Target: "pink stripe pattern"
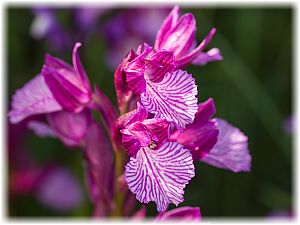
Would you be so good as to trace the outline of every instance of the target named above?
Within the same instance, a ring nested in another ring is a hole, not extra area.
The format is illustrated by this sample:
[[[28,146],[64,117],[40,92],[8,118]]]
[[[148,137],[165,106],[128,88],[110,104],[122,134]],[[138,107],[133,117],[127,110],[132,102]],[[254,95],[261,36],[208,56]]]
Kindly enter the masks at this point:
[[[195,79],[189,74],[185,71],[179,70],[174,71],[176,72],[166,74],[161,82],[156,83],[151,81],[147,78],[147,83],[146,92],[141,94],[141,102],[146,109],[150,112],[155,114],[155,118],[164,118],[168,121],[174,123],[178,129],[185,128],[185,125],[192,123],[194,119],[195,114],[198,108],[196,94],[197,96],[197,87],[195,83]]]
[[[137,153],[136,158],[132,157],[130,158],[130,162],[126,165],[125,178],[129,188],[136,196],[137,199],[142,203],[147,203],[153,200],[157,205],[158,212],[165,211],[170,203],[177,205],[183,201],[184,188],[191,178],[195,176],[193,161],[191,153],[181,145],[175,142],[167,142],[156,150],[151,149],[147,147],[143,148]]]
[[[37,75],[20,89],[16,91],[15,95],[13,96],[12,105],[12,109],[9,113],[11,123],[17,123],[29,116],[38,114],[54,112],[57,111],[62,110],[62,106],[57,102],[46,84],[44,79],[41,75]]]

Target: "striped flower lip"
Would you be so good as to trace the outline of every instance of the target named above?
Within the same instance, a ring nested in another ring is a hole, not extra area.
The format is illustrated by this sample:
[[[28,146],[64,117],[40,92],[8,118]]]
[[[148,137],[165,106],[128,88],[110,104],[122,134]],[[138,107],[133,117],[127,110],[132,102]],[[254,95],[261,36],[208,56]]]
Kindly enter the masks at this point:
[[[170,203],[176,204],[176,206],[184,200],[183,196],[184,192],[183,190],[191,178],[195,176],[193,161],[191,153],[181,145],[175,142],[167,142],[156,150],[154,150],[148,147],[141,148],[138,152],[135,158],[131,156],[129,163],[127,163],[125,173],[125,179],[129,188],[139,201],[143,203],[147,203],[153,200],[157,205],[158,212],[165,211]]]
[[[164,118],[169,122],[173,123],[178,129],[183,129],[188,124],[193,123],[194,116],[197,111],[197,87],[194,80],[191,75],[184,71],[180,70],[176,70],[174,59],[174,54],[169,51],[163,50],[150,55],[150,51],[143,59],[141,56],[139,60],[133,60],[132,62],[128,63],[124,70],[126,74],[126,81],[129,88],[133,92],[141,97],[141,103],[147,110],[155,115],[154,118]]]

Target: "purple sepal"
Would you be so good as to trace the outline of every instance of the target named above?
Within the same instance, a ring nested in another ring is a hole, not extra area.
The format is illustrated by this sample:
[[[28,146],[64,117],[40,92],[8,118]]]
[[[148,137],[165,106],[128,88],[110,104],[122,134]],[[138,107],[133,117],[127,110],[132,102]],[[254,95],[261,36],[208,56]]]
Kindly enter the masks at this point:
[[[176,26],[178,20],[179,14],[179,6],[176,5],[171,11],[170,13],[164,21],[162,25],[157,34],[154,46],[155,50],[163,49],[161,47],[162,42],[166,39],[166,35],[168,34],[170,30]]]
[[[159,50],[165,49],[174,52],[176,58],[180,57],[186,54],[188,50],[190,50],[194,40],[195,39],[196,23],[194,16],[190,13],[188,13],[184,15],[176,22],[176,25],[166,32],[163,36],[161,40],[159,40]]]
[[[201,65],[202,66],[207,64],[208,62],[219,61],[223,60],[223,56],[221,54],[219,49],[217,48],[213,48],[208,51],[202,53],[197,56],[197,57],[192,63],[197,65]]]
[[[136,198],[142,203],[147,203],[153,200],[157,205],[158,212],[165,211],[170,203],[177,205],[183,201],[184,188],[189,181],[195,174],[192,156],[188,150],[183,148],[183,146],[175,142],[167,142],[158,149],[154,150],[146,147],[139,150],[135,158],[131,156],[130,160],[125,167],[125,179],[131,192],[136,195]]]
[[[183,68],[188,65],[192,63],[203,51],[210,41],[214,34],[217,29],[213,28],[200,44],[199,46],[195,48],[196,42],[195,36],[196,30],[196,22],[193,14],[189,13],[185,14],[179,18],[179,7],[175,6],[172,10],[169,15],[165,20],[163,24],[157,34],[155,42],[155,52],[163,49],[168,50],[174,52],[176,64],[179,68]]]
[[[185,207],[181,207],[173,209],[172,210],[160,213],[159,214],[155,219],[155,222],[170,221],[170,220],[184,222],[192,222],[190,221],[197,222],[195,221],[199,222],[201,218],[201,214],[200,209],[199,207],[191,207],[187,206]]]
[[[88,128],[91,122],[92,118],[91,112],[87,109],[86,109],[78,113],[74,113],[66,111],[62,111],[49,114],[48,116],[48,120],[51,127],[55,133],[58,138],[67,146],[71,147],[80,146],[86,134]]]
[[[126,109],[126,107],[131,96],[132,96],[132,92],[128,87],[126,83],[126,76],[124,70],[124,66],[126,65],[133,60],[136,56],[135,52],[132,49],[122,61],[120,65],[117,68],[114,74],[114,81],[115,89],[117,97],[119,110],[121,115],[125,113]]]
[[[251,168],[251,156],[248,149],[248,138],[237,128],[231,125],[224,120],[217,118],[216,122],[219,132],[217,143],[215,145],[206,156],[199,160],[216,167],[233,171],[234,172],[249,172]]]
[[[203,40],[198,46],[198,47],[189,52],[183,56],[176,58],[176,64],[179,68],[183,68],[188,65],[192,63],[203,51],[205,48],[209,43],[214,35],[216,31],[216,28],[212,28],[207,35]]]
[[[113,152],[110,144],[102,130],[96,122],[93,122],[88,129],[85,139],[84,158],[85,156],[87,178],[91,199],[95,207],[94,216],[107,216],[114,206],[113,206],[114,180],[114,165]]]
[[[11,110],[8,114],[10,118],[10,123],[18,123],[24,119],[32,115],[48,113],[62,110],[62,106],[58,103],[54,97],[46,84],[44,79],[42,75],[37,75],[27,83],[20,89],[18,89],[12,97]]]
[[[193,123],[189,125],[182,131],[178,130],[173,133],[170,138],[171,141],[175,141],[181,144],[186,148],[189,149],[193,156],[194,161],[198,160],[205,156],[211,149],[217,141],[218,133],[218,129],[215,123],[215,121],[210,119],[215,112],[215,107],[212,97],[206,101],[200,104],[199,104],[197,113],[195,114],[195,118]]]
[[[42,72],[46,82],[57,102],[62,105],[65,110],[73,112],[79,112],[90,102],[91,96],[91,91],[88,79],[84,70],[80,62],[78,55],[78,49],[81,44],[77,42],[74,47],[73,54],[73,59],[74,69],[71,66],[59,59],[51,56],[47,54],[45,58],[45,63],[43,67]]]

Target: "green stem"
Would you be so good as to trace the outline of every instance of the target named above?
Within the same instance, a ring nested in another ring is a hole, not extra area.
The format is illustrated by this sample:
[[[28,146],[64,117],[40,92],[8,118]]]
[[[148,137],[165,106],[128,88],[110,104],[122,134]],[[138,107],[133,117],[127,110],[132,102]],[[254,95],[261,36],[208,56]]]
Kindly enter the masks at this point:
[[[124,192],[121,189],[119,181],[119,177],[123,174],[124,170],[124,166],[126,157],[125,152],[123,149],[117,149],[119,150],[115,151],[115,183],[114,187],[115,197],[115,210],[112,214],[113,217],[121,217],[123,213],[124,196]]]

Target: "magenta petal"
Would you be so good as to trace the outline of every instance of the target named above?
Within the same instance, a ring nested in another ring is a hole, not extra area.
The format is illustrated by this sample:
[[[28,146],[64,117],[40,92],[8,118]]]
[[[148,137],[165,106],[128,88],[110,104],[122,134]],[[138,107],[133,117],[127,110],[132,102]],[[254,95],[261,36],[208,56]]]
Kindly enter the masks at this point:
[[[181,207],[173,209],[172,210],[160,213],[155,219],[155,222],[159,222],[164,221],[174,220],[182,222],[189,222],[194,221],[194,222],[198,221],[199,222],[201,218],[201,214],[200,209],[199,207],[191,207],[187,206],[185,207]]]
[[[112,203],[114,188],[113,184],[114,180],[114,165],[113,152],[110,144],[105,135],[97,123],[92,123],[88,129],[85,141],[84,157],[85,155],[87,173],[90,195],[96,209],[95,215],[100,216],[107,216],[112,208],[113,206],[113,201]]]
[[[129,62],[125,69],[124,70],[126,74],[126,82],[128,86],[129,89],[136,94],[139,95],[144,92],[145,92],[146,88],[146,82],[144,78],[144,73],[146,68],[144,63],[142,62],[144,61],[134,61],[130,63]]]
[[[208,63],[208,62],[219,61],[223,60],[223,56],[221,54],[219,49],[217,48],[213,48],[208,51],[209,52],[204,52],[198,55],[197,58],[191,63],[198,65],[202,65],[202,66]]]
[[[180,131],[176,138],[172,135],[170,140],[175,141],[183,145],[184,145],[185,148],[189,149],[193,156],[194,161],[198,160],[204,156],[210,151],[217,141],[218,134],[218,130],[214,122],[212,121],[207,121],[199,123],[195,124],[189,125],[185,129],[181,134]]]
[[[196,94],[197,96],[197,87],[194,79],[191,75],[186,72],[181,70],[174,71],[176,72],[166,74],[161,82],[157,83],[149,81],[147,81],[147,91],[141,95],[141,102],[148,111],[155,114],[155,118],[164,118],[168,121],[174,123],[178,129],[183,128],[188,124],[192,123],[194,119],[195,114],[198,108]]]
[[[194,123],[195,123],[208,120],[216,113],[216,110],[215,105],[213,99],[214,98],[210,98],[204,102],[199,104],[198,107],[198,109],[195,115]]]
[[[83,89],[79,86],[76,85],[77,78],[67,70],[57,70],[50,67],[44,66],[42,72],[43,75],[47,84],[54,96],[57,101],[67,110],[73,112],[78,112],[82,110],[87,103],[89,103],[91,97],[91,93],[87,90]]]
[[[136,54],[131,50],[128,54],[122,61],[121,63],[116,70],[114,74],[114,81],[115,89],[117,97],[118,102],[119,110],[121,114],[125,113],[124,110],[126,109],[126,105],[132,94],[126,83],[126,75],[124,71],[124,66],[128,64],[127,63],[133,60],[136,56]]]
[[[35,194],[38,200],[45,205],[53,209],[60,211],[69,211],[79,207],[83,199],[83,195],[82,188],[79,183],[77,179],[67,170],[63,168],[57,168],[53,169],[40,180],[38,188],[35,192]]]
[[[145,147],[149,145],[153,139],[154,138],[151,134],[151,133],[147,128],[145,125],[140,122],[136,122],[132,124],[131,124],[124,129],[121,130],[122,136],[122,143],[127,150],[129,156],[135,156],[141,147]]]
[[[125,173],[125,179],[131,192],[136,195],[136,198],[142,203],[147,203],[153,200],[157,205],[158,212],[165,211],[170,203],[177,205],[184,200],[183,196],[184,192],[183,190],[191,178],[195,176],[193,161],[190,152],[181,145],[174,142],[168,142],[155,151],[147,147],[139,149],[136,158],[131,157],[129,163],[127,163]]]
[[[148,115],[148,111],[144,108],[146,107],[142,106],[139,102],[137,102],[137,106],[136,110],[135,110],[131,113],[127,114],[129,115],[129,114],[131,115],[126,118],[130,118],[124,123],[124,127],[125,126],[132,123],[140,121],[140,122],[144,121],[147,117]]]
[[[40,75],[38,75],[24,85],[21,89],[17,90],[13,97],[11,106],[11,110],[8,115],[9,115],[11,123],[17,123],[26,118],[32,115],[53,112],[57,111],[62,110],[61,106],[56,100],[49,89],[45,82],[43,77]]]
[[[178,58],[184,55],[190,50],[192,45],[193,45],[195,37],[196,26],[196,22],[194,17],[192,13],[187,13],[180,18],[175,27],[166,34],[160,45],[160,49],[164,49],[168,50],[173,51],[176,58]]]
[[[71,65],[60,59],[55,57],[53,57],[49,54],[46,54],[45,57],[45,66],[46,64],[49,68],[50,67],[57,69],[61,69],[64,68],[66,70],[74,72],[74,70]]]
[[[200,54],[202,53],[205,48],[209,43],[214,35],[216,31],[216,28],[212,28],[208,34],[201,43],[200,43],[198,47],[194,49],[190,52],[187,54],[180,57],[176,58],[176,65],[180,68],[182,68],[188,65],[194,61],[199,55]]]
[[[162,50],[150,56],[149,58],[145,59],[145,63],[147,67],[146,71],[145,72],[146,77],[150,79],[153,82],[161,82],[161,81],[164,77],[166,73],[173,73],[176,67],[175,64],[175,58],[173,52]]]
[[[170,134],[169,129],[170,131],[170,125],[166,120],[162,119],[148,119],[141,122],[136,122],[131,124],[125,125],[126,129],[121,130],[122,136],[122,143],[127,150],[129,155],[135,157],[137,152],[139,151],[141,147],[146,147],[150,146],[154,149],[158,148],[168,140]]]
[[[78,52],[78,48],[81,47],[82,44],[78,42],[77,42],[74,47],[72,55],[72,59],[74,68],[76,72],[79,76],[82,82],[88,90],[89,86],[90,86],[88,77],[81,63]]]
[[[144,43],[138,46],[136,53],[137,57],[136,56],[135,60],[141,60],[145,58],[149,53],[153,51],[153,48],[151,46],[144,42]]]
[[[91,121],[91,112],[88,110],[84,110],[79,113],[75,113],[64,111],[57,112],[49,114],[48,116],[49,122],[52,128],[56,134],[64,144],[71,147],[75,146],[79,146],[83,140],[86,134],[89,125]]]
[[[230,170],[234,172],[242,172],[242,171],[246,172],[250,171],[251,165],[251,156],[248,149],[248,138],[237,128],[231,125],[225,121],[218,118],[217,120],[217,124],[219,131],[218,141],[208,154],[203,158],[202,157],[201,161],[219,168]]]
[[[156,146],[156,148],[158,148],[168,140],[170,136],[170,123],[168,122],[164,119],[148,119],[144,121],[143,122],[143,123],[151,133],[153,138],[152,140]]]
[[[161,49],[162,41],[165,40],[168,33],[171,30],[175,27],[178,20],[179,14],[179,7],[177,6],[175,6],[172,10],[168,16],[164,21],[162,25],[157,34],[155,42],[155,50],[157,51]]]
[[[143,121],[147,118],[148,114],[148,112],[138,101],[137,104],[137,108],[119,117],[115,122],[113,127],[112,138],[115,144],[119,146],[121,146],[122,141],[122,137],[120,130],[125,128],[128,125],[134,123],[138,121]],[[123,141],[130,143],[131,137],[128,137],[129,139]],[[125,137],[123,137],[123,138],[127,138]],[[135,149],[134,152],[136,151]]]
[[[43,122],[37,121],[29,121],[27,125],[28,128],[33,130],[37,136],[42,137],[56,137],[56,135],[52,128],[47,124]]]
[[[214,120],[209,120],[215,112],[215,107],[212,97],[206,101],[200,104],[199,104],[197,113],[195,114],[195,118],[193,123],[189,125],[182,131],[179,130],[174,132],[171,136],[170,140],[175,141],[181,144],[186,148],[190,150],[192,154],[195,161],[205,156],[211,149],[217,141],[218,135],[218,129],[216,124]]]

